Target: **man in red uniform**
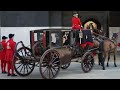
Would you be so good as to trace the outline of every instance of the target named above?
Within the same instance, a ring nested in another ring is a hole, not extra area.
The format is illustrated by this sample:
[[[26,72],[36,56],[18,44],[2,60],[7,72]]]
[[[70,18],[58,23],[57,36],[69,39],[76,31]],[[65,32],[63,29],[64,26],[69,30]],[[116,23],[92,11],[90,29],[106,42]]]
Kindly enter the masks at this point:
[[[12,62],[15,50],[16,42],[13,40],[14,34],[9,34],[9,40],[7,42],[7,47],[6,54],[6,58],[8,66],[8,76],[10,76],[11,75],[10,72],[10,68],[12,70],[12,76],[18,76],[14,74],[14,65],[13,67]]]
[[[76,45],[80,45],[79,31],[83,30],[82,29],[82,24],[80,18],[78,18],[78,13],[77,12],[73,12],[72,24],[73,38],[75,38],[75,41],[74,41]],[[81,31],[81,33],[82,33],[82,32]]]
[[[75,29],[82,30],[82,23],[80,19],[79,17],[78,19],[78,13],[76,12],[74,12],[72,20],[72,30],[77,30]]]
[[[6,49],[7,44],[6,41],[7,37],[5,36],[2,37],[2,42],[0,42],[2,44],[3,48],[4,49],[0,52],[1,62],[1,67],[2,73],[7,73],[5,69],[6,69],[6,59],[5,61]]]

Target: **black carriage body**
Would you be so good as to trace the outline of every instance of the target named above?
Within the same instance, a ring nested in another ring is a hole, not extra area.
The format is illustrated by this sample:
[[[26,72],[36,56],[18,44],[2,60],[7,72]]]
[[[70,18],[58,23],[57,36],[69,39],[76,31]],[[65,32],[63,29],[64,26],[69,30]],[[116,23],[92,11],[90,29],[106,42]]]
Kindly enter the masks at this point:
[[[44,47],[42,48],[46,48],[44,52],[40,55],[38,56],[41,57],[44,53],[46,51],[48,50],[46,49],[53,49],[57,51],[59,53],[61,62],[62,65],[67,64],[71,62],[72,53],[72,49],[71,51],[70,46],[71,46],[73,42],[72,41],[72,37],[73,39],[71,29],[43,29],[41,30],[36,30],[30,31],[30,37],[31,45],[31,49],[35,44],[37,41],[38,43],[40,39],[41,41],[39,42],[42,42]],[[67,34],[67,39],[66,37]],[[36,55],[35,56],[36,58]]]

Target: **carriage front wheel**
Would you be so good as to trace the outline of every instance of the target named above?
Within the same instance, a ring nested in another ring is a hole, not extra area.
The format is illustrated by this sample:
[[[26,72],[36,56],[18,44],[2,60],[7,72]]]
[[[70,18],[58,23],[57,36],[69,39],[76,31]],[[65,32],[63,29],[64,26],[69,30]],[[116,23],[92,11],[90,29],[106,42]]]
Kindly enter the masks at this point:
[[[94,63],[94,58],[92,54],[93,53],[88,53],[84,54],[84,56],[82,58],[81,66],[83,71],[86,73],[90,72],[92,70]]]
[[[27,76],[33,72],[31,71],[33,71],[35,66],[35,62],[32,61],[32,56],[31,49],[30,49],[26,47],[22,47],[20,48],[17,50],[16,50],[13,61],[13,65],[16,73],[21,76]]]
[[[47,79],[51,79],[55,78],[58,74],[60,70],[61,66],[61,64],[58,52],[55,50],[49,50],[45,51],[45,52],[42,56],[40,62],[40,68],[39,66],[41,76],[43,77],[41,78]]]

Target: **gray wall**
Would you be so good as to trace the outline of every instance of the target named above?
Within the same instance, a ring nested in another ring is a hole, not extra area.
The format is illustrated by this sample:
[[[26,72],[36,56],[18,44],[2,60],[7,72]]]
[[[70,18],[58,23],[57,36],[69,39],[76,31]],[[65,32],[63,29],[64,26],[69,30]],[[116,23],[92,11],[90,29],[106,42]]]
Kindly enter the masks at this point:
[[[110,11],[109,15],[110,13],[110,25],[109,23],[110,27],[120,27],[120,11]]]
[[[62,12],[60,11],[50,11],[49,14],[49,20],[50,26],[62,26]]]
[[[2,11],[1,21],[2,19],[1,25],[4,27],[31,27],[29,26],[33,27],[48,26],[49,26],[49,12],[47,11]]]
[[[72,11],[62,11],[62,26],[67,27],[71,27],[72,25],[72,18],[73,17],[72,13],[73,15]]]
[[[0,28],[1,26],[1,10],[0,12]]]

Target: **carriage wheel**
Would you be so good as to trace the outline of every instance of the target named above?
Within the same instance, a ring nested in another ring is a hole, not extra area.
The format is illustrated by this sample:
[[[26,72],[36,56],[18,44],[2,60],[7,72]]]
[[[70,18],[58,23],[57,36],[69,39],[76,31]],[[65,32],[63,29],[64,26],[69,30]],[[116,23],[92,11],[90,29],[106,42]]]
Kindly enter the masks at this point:
[[[87,73],[92,70],[94,63],[94,58],[91,53],[88,53],[88,54],[83,57],[85,58],[82,58],[81,66],[83,71],[86,73]]]
[[[32,54],[30,49],[26,47],[21,47],[23,48],[19,48],[16,52],[16,55],[14,56],[13,63],[15,71],[18,75],[23,76],[27,76],[33,72],[31,71],[33,71],[35,66],[35,62],[32,61]],[[26,50],[26,54],[25,52]]]
[[[37,42],[36,42],[32,48],[32,53],[35,58],[35,59],[39,60],[42,55],[43,54],[45,49],[44,48],[42,45],[43,44],[39,41]]]
[[[62,70],[63,69],[67,69],[70,65],[72,63],[67,63],[69,64],[61,65]]]
[[[41,58],[40,63],[40,68],[39,66],[40,70],[40,71],[42,78],[47,79],[51,79],[55,78],[58,74],[60,70],[61,66],[58,52],[54,50],[47,50],[43,55]]]

